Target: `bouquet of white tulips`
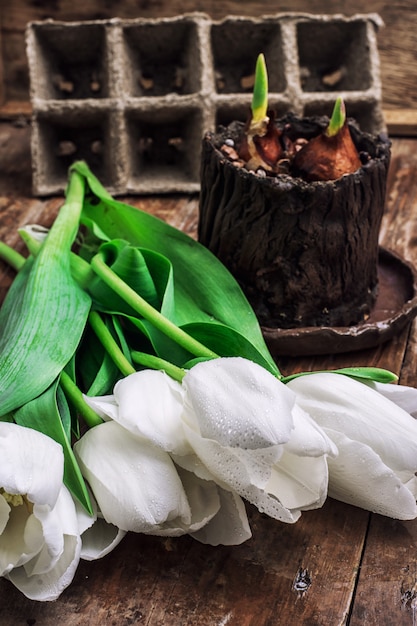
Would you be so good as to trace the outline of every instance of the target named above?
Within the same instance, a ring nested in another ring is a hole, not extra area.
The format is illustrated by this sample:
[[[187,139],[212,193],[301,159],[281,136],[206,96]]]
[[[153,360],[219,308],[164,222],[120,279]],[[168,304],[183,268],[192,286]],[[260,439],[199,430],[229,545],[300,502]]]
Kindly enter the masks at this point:
[[[303,511],[321,507],[328,495],[375,512],[400,519],[416,518],[417,478],[417,390],[392,384],[396,376],[376,368],[359,368],[282,377],[267,348],[253,311],[233,277],[212,254],[185,234],[138,209],[114,200],[82,162],[71,167],[66,200],[50,230],[29,226],[20,232],[29,252],[26,259],[0,242],[0,257],[16,269],[16,276],[0,311],[0,573],[33,600],[55,600],[71,582],[80,559],[97,559],[114,549],[128,531],[165,536],[189,535],[209,545],[244,543],[251,535],[244,501],[281,522],[295,523]]]

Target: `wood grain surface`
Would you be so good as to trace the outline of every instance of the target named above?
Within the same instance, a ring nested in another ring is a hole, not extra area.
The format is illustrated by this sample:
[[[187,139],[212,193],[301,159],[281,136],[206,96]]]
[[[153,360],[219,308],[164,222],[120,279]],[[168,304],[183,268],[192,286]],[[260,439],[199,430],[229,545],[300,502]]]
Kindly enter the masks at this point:
[[[6,580],[0,579],[0,626],[54,626],[62,624],[73,626],[126,626],[134,624],[150,626],[343,626],[412,626],[416,623],[417,573],[417,522],[393,521],[329,499],[321,510],[304,513],[296,525],[285,525],[260,514],[252,507],[248,508],[254,538],[237,547],[212,547],[203,545],[188,537],[171,539],[129,534],[113,552],[98,562],[82,562],[73,583],[55,603],[37,603],[26,599]],[[0,127],[0,239],[22,250],[16,228],[26,223],[50,224],[63,198],[34,199],[31,194],[29,126],[2,123]],[[412,262],[417,263],[417,140],[394,139],[389,185],[380,242]],[[280,358],[277,363],[285,374],[297,371],[358,365],[375,365],[393,370],[400,375],[403,384],[417,385],[417,330],[415,322],[387,344],[367,351],[318,357]],[[195,237],[198,218],[198,198],[194,196],[127,198],[130,203],[158,216]],[[0,299],[4,298],[14,274],[0,262]]]

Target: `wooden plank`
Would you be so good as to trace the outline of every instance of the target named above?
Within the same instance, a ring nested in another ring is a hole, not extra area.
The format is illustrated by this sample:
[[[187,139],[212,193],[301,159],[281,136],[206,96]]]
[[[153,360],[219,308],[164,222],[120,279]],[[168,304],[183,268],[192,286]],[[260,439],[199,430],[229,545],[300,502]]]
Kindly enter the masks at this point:
[[[257,626],[261,623],[294,626],[312,619],[320,608],[320,614],[331,624],[343,623],[350,606],[356,573],[362,551],[369,513],[329,500],[323,510],[304,513],[300,522],[294,525],[285,525],[265,517],[249,507],[254,538],[242,546],[214,548],[200,544],[188,538],[168,540],[131,534],[110,556],[97,563],[81,563],[75,581],[56,603],[41,604],[27,600],[5,580],[0,580],[0,613],[2,626],[38,622],[45,626],[71,622],[75,625],[112,623],[117,624],[143,622],[149,626],[186,624],[195,625],[229,624],[239,626]],[[34,200],[26,190],[26,196],[17,196],[7,187],[7,194],[0,197],[1,207],[0,236],[13,246],[18,242],[16,228],[27,222],[50,224],[62,199]],[[197,198],[153,198],[133,199],[135,204],[195,236],[197,221]],[[305,594],[298,594],[293,587],[300,568],[307,571],[312,584]],[[25,146],[24,136],[15,129],[0,145],[7,146],[11,138]],[[3,265],[0,282],[5,292],[12,278]],[[23,190],[27,176],[20,170],[21,181],[16,180],[18,190]],[[333,585],[338,581],[332,598],[325,591]],[[19,163],[21,153],[17,148],[11,155]],[[16,172],[17,165],[8,161],[8,170]]]
[[[285,525],[270,519],[249,507],[253,538],[241,546],[215,548],[202,545],[190,538],[166,539],[130,534],[116,550],[99,562],[81,563],[74,581],[57,602],[42,604],[27,600],[4,579],[0,580],[0,621],[3,626],[38,623],[47,626],[63,623],[80,625],[144,623],[148,626],[200,626],[224,624],[239,626],[322,624],[341,625],[347,623],[359,568],[363,564],[350,626],[412,623],[401,594],[412,588],[417,567],[414,559],[417,524],[395,522],[373,515],[368,539],[367,532],[370,515],[366,512],[329,499],[323,509],[304,513],[296,525]],[[0,125],[0,171],[6,166],[6,174],[0,178],[0,236],[13,246],[18,243],[17,226],[29,222],[50,223],[63,199],[34,200],[30,192],[30,160],[22,158],[27,149],[29,129]],[[414,153],[415,141],[395,139],[386,211],[380,241],[415,259],[413,247],[417,233],[417,195],[414,183],[417,170],[417,157]],[[283,359],[280,365],[285,372],[349,365],[377,365],[401,372],[409,330],[405,330],[387,345],[369,351],[317,358]],[[197,221],[197,198],[180,196],[175,198],[129,198],[129,203],[137,205],[195,236]],[[306,571],[312,583],[304,594],[295,593],[294,582],[300,569]],[[414,334],[406,356],[408,381],[416,370]],[[3,264],[0,268],[0,285],[4,293],[12,277]]]
[[[357,626],[383,624],[399,626],[411,626],[415,624],[417,619],[417,561],[416,557],[417,543],[417,525],[416,521],[406,522],[401,522],[378,516],[373,516],[371,522],[364,558],[361,566],[358,586],[353,610],[349,626]]]
[[[0,107],[0,119],[7,120],[11,120],[22,117],[30,117],[32,113],[32,106],[30,102],[25,100],[20,101],[18,100],[6,100]]]
[[[386,247],[394,250],[412,262],[417,262],[416,246],[417,226],[417,154],[415,148],[415,142],[403,139],[393,141],[391,162],[389,172],[388,186],[386,203],[388,208],[383,219],[380,232],[380,243]]]
[[[196,11],[205,12],[215,19],[220,19],[228,15],[256,16],[274,14],[278,12],[307,12],[315,14],[324,13],[353,15],[357,13],[382,12],[387,9],[383,0],[373,0],[365,5],[359,0],[351,0],[348,7],[343,0],[311,0],[289,0],[281,2],[277,5],[271,5],[270,0],[247,0],[243,3],[238,0],[207,0],[201,3],[194,0],[160,0],[156,2],[129,0],[124,0],[114,3],[110,2],[106,3],[96,0],[86,3],[81,0],[62,0],[58,3],[36,2],[29,2],[25,0],[14,0],[13,4],[5,4],[2,10],[3,16],[3,29],[9,31],[23,31],[28,21],[42,20],[50,18],[71,21],[84,19],[104,19],[115,17],[125,18],[174,16]],[[412,12],[413,5],[412,0],[404,0],[402,4],[402,11]]]
[[[417,622],[417,521],[403,522],[392,520],[378,516],[372,516],[357,588],[350,626],[359,626],[359,624],[394,624],[398,626],[410,626]],[[384,240],[396,245],[398,251],[406,255],[412,262],[417,263],[416,239],[417,235],[417,185],[415,181],[417,168],[417,159],[412,142],[400,141],[395,143],[395,157],[393,162],[389,201],[391,219],[385,221],[382,236]],[[417,387],[417,325],[414,321],[408,340],[400,382]]]
[[[227,547],[212,547],[203,545],[187,537],[166,540],[161,538],[130,534],[116,550],[99,562],[81,563],[73,583],[56,602],[43,604],[27,600],[5,580],[0,580],[0,613],[2,626],[36,623],[45,626],[70,623],[74,626],[113,624],[143,624],[147,626],[210,626],[224,624],[230,626],[299,626],[303,624],[343,624],[350,604],[368,513],[329,500],[323,510],[306,513],[296,525],[285,525],[262,516],[251,510],[253,538],[241,546]],[[293,586],[300,568],[308,571],[312,583],[305,594],[297,593]]]
[[[0,106],[1,104],[2,106],[6,99],[5,87],[4,82],[4,65],[3,54],[0,54]],[[0,29],[0,53],[2,50],[2,33]]]
[[[417,135],[417,110],[413,109],[397,109],[395,110],[384,110],[383,113],[386,124],[390,135],[400,137],[400,136],[413,137]]]

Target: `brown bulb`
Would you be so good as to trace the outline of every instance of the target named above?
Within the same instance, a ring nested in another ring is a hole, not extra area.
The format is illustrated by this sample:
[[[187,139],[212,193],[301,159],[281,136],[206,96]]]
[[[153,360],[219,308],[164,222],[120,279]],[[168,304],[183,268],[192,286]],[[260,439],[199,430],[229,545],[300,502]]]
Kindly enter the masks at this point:
[[[259,166],[267,171],[274,171],[278,162],[284,155],[284,150],[281,141],[282,131],[277,128],[274,122],[274,116],[272,112],[269,112],[269,117],[264,119],[268,121],[263,130],[263,134],[256,134],[251,130],[250,121],[247,123],[246,130],[239,148],[239,155],[246,163],[247,168],[256,170]]]
[[[279,159],[283,158],[283,149],[280,142],[281,132],[270,119],[266,135],[262,136],[254,136],[254,143],[259,155],[267,164],[273,168],[275,167]]]
[[[345,124],[335,136],[328,136],[325,131],[319,135],[313,138],[300,149],[294,157],[292,165],[292,171],[293,175],[301,177],[309,182],[320,181],[335,180],[346,174],[352,173],[361,167],[361,162],[357,150],[353,141],[347,124]]]

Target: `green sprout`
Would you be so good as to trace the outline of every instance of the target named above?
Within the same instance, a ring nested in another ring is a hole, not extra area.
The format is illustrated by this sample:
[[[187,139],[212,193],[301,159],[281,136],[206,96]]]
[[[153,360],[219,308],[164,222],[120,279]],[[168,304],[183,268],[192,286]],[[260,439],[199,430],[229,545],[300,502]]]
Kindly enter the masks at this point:
[[[346,120],[346,110],[344,102],[342,98],[338,97],[336,100],[331,118],[328,126],[326,130],[326,136],[331,137],[337,135],[344,125]]]
[[[259,124],[263,122],[267,116],[268,96],[268,76],[264,54],[262,53],[258,55],[255,72],[255,80],[252,101],[252,124]]]
[[[268,77],[264,55],[260,53],[257,59],[255,71],[255,79],[252,100],[250,120],[246,127],[245,138],[242,144],[244,148],[243,154],[245,154],[245,167],[251,171],[256,171],[259,167],[266,171],[273,171],[279,159],[282,155],[282,148],[279,139],[279,133],[273,122],[273,115],[268,116]]]

